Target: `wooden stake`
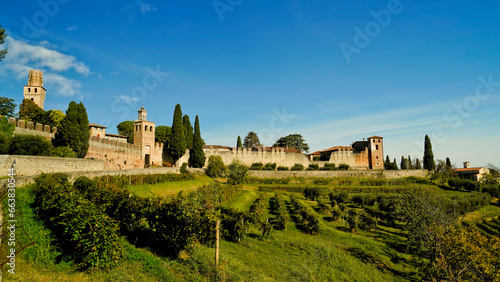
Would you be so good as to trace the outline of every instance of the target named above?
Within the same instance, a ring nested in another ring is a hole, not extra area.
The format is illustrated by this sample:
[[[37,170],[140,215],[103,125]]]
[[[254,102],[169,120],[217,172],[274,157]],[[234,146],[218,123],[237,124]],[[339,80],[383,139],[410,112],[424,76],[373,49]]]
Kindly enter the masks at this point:
[[[220,220],[217,220],[216,223],[216,236],[215,253],[215,264],[216,268],[218,267],[219,257],[219,238]]]

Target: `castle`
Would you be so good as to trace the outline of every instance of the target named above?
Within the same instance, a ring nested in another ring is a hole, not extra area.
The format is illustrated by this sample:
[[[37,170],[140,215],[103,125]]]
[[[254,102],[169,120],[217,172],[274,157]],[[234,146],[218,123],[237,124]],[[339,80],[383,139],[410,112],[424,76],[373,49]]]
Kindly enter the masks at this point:
[[[383,158],[383,138],[379,136],[373,136],[361,141],[357,141],[349,146],[337,146],[321,151],[315,152],[307,156],[297,150],[293,151],[288,148],[261,147],[257,148],[235,148],[219,146],[203,146],[206,157],[205,167],[207,166],[209,157],[213,155],[221,156],[226,165],[236,159],[247,165],[258,162],[264,163],[275,163],[279,166],[285,166],[290,167],[296,164],[302,164],[305,168],[314,163],[323,168],[325,163],[346,164],[355,169],[384,169]],[[173,164],[173,160],[163,153],[163,144],[155,141],[155,123],[147,120],[147,111],[142,106],[138,111],[138,117],[134,122],[134,133],[133,144],[127,143],[127,136],[106,133],[106,127],[98,124],[89,124],[90,135],[88,152],[85,158],[103,160],[105,169],[125,169],[157,166],[167,163]],[[28,83],[24,88],[24,98],[32,101],[43,109],[46,91],[43,87],[43,72],[30,69]],[[16,126],[15,134],[41,134],[50,139],[54,138],[57,129],[29,122],[26,124],[20,120],[11,119],[8,121]],[[173,165],[177,166],[189,160],[189,151]]]

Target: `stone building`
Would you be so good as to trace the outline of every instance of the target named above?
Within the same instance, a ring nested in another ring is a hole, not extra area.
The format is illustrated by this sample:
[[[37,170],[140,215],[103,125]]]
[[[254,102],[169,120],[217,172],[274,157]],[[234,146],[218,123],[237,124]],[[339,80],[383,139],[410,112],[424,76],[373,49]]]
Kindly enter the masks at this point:
[[[321,162],[324,161],[338,165],[343,164],[348,164],[350,167],[360,169],[384,169],[383,156],[383,137],[377,136],[368,137],[368,140],[358,141],[354,142],[351,146],[337,146],[321,151],[315,153],[316,156],[319,152]]]
[[[25,85],[23,93],[24,95],[24,99],[28,99],[32,101],[41,108],[44,109],[44,101],[46,97],[46,91],[43,85],[43,72],[35,70],[29,70],[29,77],[27,85]]]
[[[482,180],[485,175],[490,173],[489,169],[485,167],[470,167],[470,162],[467,161],[463,163],[465,168],[455,169],[453,171],[457,176],[461,178],[474,180],[477,181],[482,181]]]

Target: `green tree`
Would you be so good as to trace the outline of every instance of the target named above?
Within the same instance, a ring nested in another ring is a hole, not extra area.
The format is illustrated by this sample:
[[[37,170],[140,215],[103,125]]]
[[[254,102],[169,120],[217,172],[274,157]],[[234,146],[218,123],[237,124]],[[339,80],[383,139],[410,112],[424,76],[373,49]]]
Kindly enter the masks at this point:
[[[6,117],[0,117],[0,133],[3,133],[6,137],[10,137],[12,136],[14,131],[15,131],[15,126],[9,123]]]
[[[394,158],[392,165],[393,169],[397,170],[398,168],[397,161],[396,163],[396,158]]]
[[[185,136],[185,130],[182,121],[182,113],[180,104],[177,104],[175,107],[172,126],[172,134],[171,141],[169,149],[170,153],[174,159],[176,161],[185,154],[187,147]]]
[[[211,177],[221,177],[225,175],[226,173],[226,167],[223,162],[222,157],[219,155],[213,155],[209,157],[208,164],[206,171],[206,174]]]
[[[401,161],[400,165],[401,169],[408,169],[407,161],[402,155],[401,160]]]
[[[14,99],[6,98],[8,97],[0,97],[0,116],[12,117],[16,114],[14,112],[15,110],[16,104],[14,103]]]
[[[192,166],[192,167],[199,168],[204,167],[206,158],[203,150],[203,146],[204,142],[201,136],[201,134],[198,115],[197,115],[195,119],[195,124],[193,140],[193,148],[190,154],[190,162]]]
[[[50,152],[50,156],[57,157],[76,158],[77,158],[77,155],[70,147],[66,146],[60,146],[55,148]]]
[[[39,123],[46,123],[46,115],[44,110],[42,109],[32,101],[28,99],[24,99],[21,105],[20,104],[19,114],[19,118],[23,120],[28,121]]]
[[[7,136],[2,132],[0,132],[0,154],[8,154],[10,142],[11,138]]]
[[[43,156],[47,156],[52,152],[53,147],[50,141],[43,137],[38,135],[29,135],[19,134],[12,137],[9,147],[9,154],[14,155],[24,155]]]
[[[418,170],[422,169],[422,167],[419,159],[417,158],[415,162],[415,169],[419,169]]]
[[[53,126],[59,128],[61,123],[62,119],[64,119],[65,115],[62,111],[58,110],[49,110],[47,112],[50,122],[48,125]]]
[[[0,26],[0,45],[2,45],[5,41],[5,37],[8,35],[5,33],[5,29],[1,28],[1,24]],[[0,60],[1,62],[7,53],[7,49],[0,49]]]
[[[55,144],[58,146],[68,146],[76,153],[79,158],[84,158],[88,151],[90,134],[88,116],[85,108],[82,102],[78,103],[72,101],[69,105],[65,116],[61,122],[61,128],[57,132],[55,138]]]
[[[423,168],[428,170],[430,171],[435,169],[435,163],[433,154],[431,141],[427,134],[425,137],[424,148],[423,167]]]
[[[244,147],[249,148],[261,146],[259,139],[256,133],[252,131],[250,131],[245,138],[243,144]]]
[[[243,183],[246,177],[246,174],[248,170],[248,167],[241,163],[239,160],[235,159],[231,163],[227,168],[228,174],[227,172],[228,180],[228,184],[234,185]]]
[[[408,165],[408,169],[414,169],[413,166],[413,164],[410,156],[409,154],[407,161]]]
[[[172,133],[172,128],[169,126],[165,126],[159,125],[161,126],[157,126],[155,132],[155,138],[156,142],[164,143],[167,148],[169,146]]]
[[[384,168],[387,170],[391,169],[390,166],[391,168],[391,163],[390,159],[388,155],[386,155],[386,158],[384,162]]]
[[[448,156],[446,159],[446,169],[451,175],[452,170],[453,170],[452,166],[451,161]]]
[[[242,148],[243,147],[242,143],[241,138],[242,137],[238,136],[237,141],[237,148]]]
[[[183,118],[182,122],[185,130],[185,136],[186,144],[188,149],[191,150],[193,149],[193,137],[194,135],[192,126],[188,115],[184,115]]]
[[[301,134],[290,134],[290,135],[283,137],[279,138],[272,147],[292,147],[297,149],[302,152],[306,152],[306,154],[309,150],[309,146],[308,145],[303,138]]]
[[[134,121],[123,121],[116,126],[118,133],[121,135],[127,136],[127,143],[129,143],[133,144],[134,134]]]

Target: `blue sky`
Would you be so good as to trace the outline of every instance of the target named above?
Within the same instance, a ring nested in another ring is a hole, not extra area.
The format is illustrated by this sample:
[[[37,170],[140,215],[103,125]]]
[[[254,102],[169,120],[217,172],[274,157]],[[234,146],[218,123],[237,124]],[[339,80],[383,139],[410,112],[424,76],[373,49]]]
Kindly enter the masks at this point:
[[[148,110],[148,119],[159,125],[171,125],[174,107],[179,102],[192,121],[199,114],[203,138],[207,143],[235,146],[237,135],[243,137],[250,131],[256,131],[265,145],[272,145],[277,138],[294,133],[302,134],[312,151],[353,142],[374,135],[384,136],[385,154],[400,161],[401,155],[422,158],[424,136],[428,133],[432,140],[435,157],[440,160],[448,157],[458,166],[467,159],[475,167],[490,163],[500,167],[500,22],[498,1],[412,1],[408,0],[372,1],[254,1],[238,0],[182,1],[95,1],[44,0],[3,3],[0,13],[0,24],[8,32],[8,55],[0,65],[0,96],[12,97],[20,105],[29,69],[43,69],[47,96],[44,108],[65,110],[70,101],[84,101],[91,122],[108,126],[108,132],[116,134],[116,125],[122,121],[135,119],[141,104]]]

